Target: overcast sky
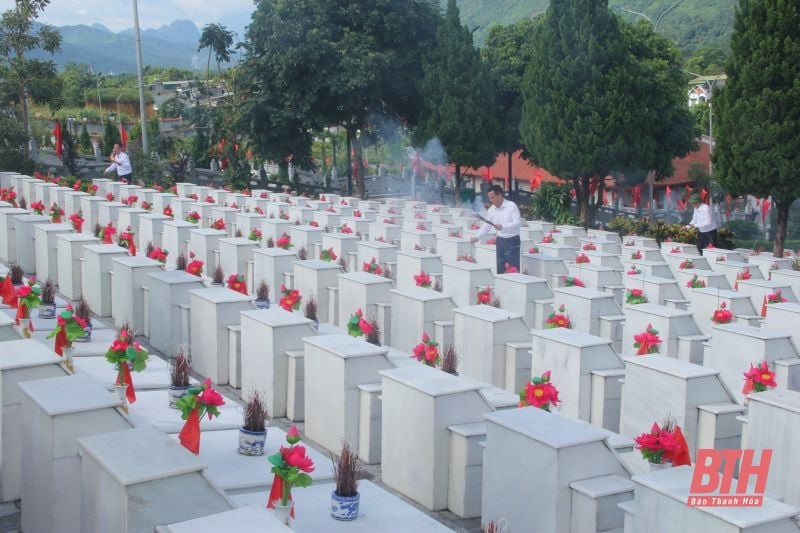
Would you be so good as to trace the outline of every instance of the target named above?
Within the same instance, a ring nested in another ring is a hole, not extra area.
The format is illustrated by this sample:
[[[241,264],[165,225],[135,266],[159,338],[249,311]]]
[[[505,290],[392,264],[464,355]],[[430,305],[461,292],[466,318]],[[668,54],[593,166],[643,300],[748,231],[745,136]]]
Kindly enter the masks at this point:
[[[138,0],[139,21],[142,28],[157,28],[178,19],[187,19],[193,21],[199,29],[209,22],[220,22],[232,29],[238,26],[246,25],[254,8],[253,0]],[[133,27],[132,0],[52,0],[39,21],[58,26],[101,23],[114,32]],[[14,5],[13,0],[0,0],[0,11],[5,11]]]

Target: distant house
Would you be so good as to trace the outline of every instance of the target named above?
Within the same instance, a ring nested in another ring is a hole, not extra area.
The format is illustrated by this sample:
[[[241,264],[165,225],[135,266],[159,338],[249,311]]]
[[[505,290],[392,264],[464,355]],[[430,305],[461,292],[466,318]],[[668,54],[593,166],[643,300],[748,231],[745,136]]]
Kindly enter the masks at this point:
[[[727,79],[726,74],[722,74],[715,76],[699,76],[689,81],[688,100],[688,105],[693,106],[710,100],[712,96],[712,88],[724,86]]]
[[[166,101],[173,98],[177,98],[185,100],[187,105],[191,107],[195,107],[199,105],[208,105],[209,99],[206,93],[206,83],[194,80],[162,81],[158,80],[148,86],[152,94],[155,107],[159,107]],[[216,106],[219,100],[225,98],[228,94],[226,90],[220,86],[212,84],[209,88],[209,92],[211,97],[211,105]]]

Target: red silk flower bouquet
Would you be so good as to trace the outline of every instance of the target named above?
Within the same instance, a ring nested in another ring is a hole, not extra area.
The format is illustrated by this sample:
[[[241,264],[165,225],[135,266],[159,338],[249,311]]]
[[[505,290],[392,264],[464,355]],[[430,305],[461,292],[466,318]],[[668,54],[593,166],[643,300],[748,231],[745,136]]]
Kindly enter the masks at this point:
[[[653,464],[661,464],[665,462],[671,462],[674,466],[691,465],[688,449],[688,445],[679,426],[672,421],[666,421],[660,426],[655,421],[649,432],[641,434],[635,438],[636,448],[640,450],[644,459]]]
[[[30,207],[34,212],[34,214],[39,215],[43,215],[43,214],[45,207],[44,203],[40,200],[30,203]]]
[[[281,446],[278,452],[268,457],[269,462],[273,465],[271,471],[275,475],[266,507],[271,508],[278,504],[284,507],[289,506],[292,500],[291,491],[294,486],[304,488],[311,485],[313,481],[309,474],[314,471],[314,464],[312,460],[306,453],[306,448],[299,444],[301,438],[297,429],[293,424],[287,433],[286,438],[289,447]],[[293,502],[290,516],[294,516]]]
[[[577,254],[575,261],[576,264],[585,264],[590,262],[590,260],[589,256],[583,253],[582,253],[578,255]]]
[[[57,318],[57,323],[56,328],[51,331],[46,338],[48,339],[55,338],[54,351],[59,355],[63,356],[63,348],[70,348],[75,340],[82,337],[86,334],[85,330],[87,323],[75,314],[71,304],[67,304],[66,309]]]
[[[131,256],[136,256],[137,249],[134,240],[134,234],[129,225],[126,230],[120,234],[118,242],[119,246],[123,247],[128,249]]]
[[[567,287],[573,287],[571,286],[580,287],[585,287],[585,285],[579,278],[572,276],[563,276],[564,285]]]
[[[637,350],[636,355],[643,355],[659,353],[660,347],[662,341],[658,334],[660,333],[649,324],[644,332],[634,335],[634,346]]]
[[[585,251],[596,251],[597,249],[595,244],[593,243],[587,243],[583,245],[582,249]]]
[[[698,288],[705,288],[706,284],[704,280],[700,279],[695,273],[692,278],[692,279],[687,282],[686,287],[695,289]]]
[[[204,262],[199,260],[193,260],[188,263],[186,268],[186,272],[195,276],[202,277],[203,273]]]
[[[711,319],[714,323],[719,324],[726,324],[732,322],[734,317],[731,311],[727,309],[727,304],[723,301],[720,305],[719,309],[715,310]]]
[[[117,372],[117,377],[115,383],[119,385],[127,384],[126,395],[128,402],[132,404],[136,401],[136,397],[135,390],[131,375],[131,370],[135,372],[142,372],[146,367],[146,363],[149,356],[148,351],[143,348],[139,343],[134,341],[132,333],[127,327],[123,326],[117,333],[117,337],[109,347],[105,355],[108,362],[114,365]]]
[[[372,257],[370,262],[364,262],[362,269],[365,272],[371,273],[380,276],[382,276],[384,272],[380,265],[377,262],[375,257]]]
[[[233,274],[228,277],[227,284],[228,288],[237,292],[247,295],[247,286],[243,275]]]
[[[478,290],[477,295],[477,304],[489,305],[491,301],[491,291],[490,287],[486,287]]]
[[[196,211],[190,211],[186,216],[185,220],[188,222],[196,224],[197,223],[201,220],[201,215]]]
[[[208,413],[209,420],[216,416],[220,416],[219,407],[225,404],[224,397],[213,388],[211,381],[208,377],[202,385],[190,387],[185,395],[176,401],[176,405],[182,414],[182,419],[187,421],[179,434],[179,439],[182,445],[195,455],[199,454],[200,446],[200,420]]]
[[[162,214],[170,218],[174,218],[174,212],[171,206],[168,205],[162,209]]]
[[[294,246],[291,243],[291,238],[284,232],[281,236],[275,243],[275,246],[282,249],[288,250]]]
[[[688,259],[686,259],[679,264],[679,269],[691,269],[695,268],[695,266],[692,260]]]
[[[329,262],[336,261],[338,257],[335,253],[332,247],[322,250],[320,253],[320,259],[324,261]]]
[[[226,226],[225,222],[222,218],[218,218],[211,223],[211,228],[217,230],[225,230]]]
[[[156,247],[148,254],[148,258],[159,261],[160,263],[165,264],[169,253],[167,249],[161,249],[160,247]]]
[[[519,391],[519,407],[525,407],[530,406],[539,408],[549,412],[551,407],[557,405],[560,401],[558,395],[558,390],[550,381],[551,374],[549,370],[544,372],[541,376],[534,377]]]
[[[363,316],[363,311],[359,308],[350,318],[347,325],[348,334],[354,337],[367,336],[373,332],[373,327]]]
[[[65,214],[64,210],[59,207],[57,203],[53,203],[50,209],[49,215],[52,223],[62,223],[62,218]]]
[[[252,228],[248,236],[249,240],[257,242],[261,242],[263,238],[263,233],[257,228]]]
[[[635,288],[632,288],[627,290],[625,304],[632,305],[645,303],[649,302],[643,290]]]
[[[420,271],[420,274],[414,275],[414,279],[417,287],[431,288],[432,281],[429,275],[423,271]]]
[[[566,313],[565,305],[562,304],[557,311],[552,312],[546,320],[545,327],[547,329],[564,328],[571,329],[572,325],[568,315]]]
[[[74,231],[81,234],[84,221],[84,219],[81,211],[79,209],[78,213],[74,213],[69,216],[70,223],[71,223]]]
[[[769,369],[769,365],[767,361],[762,361],[759,365],[755,367],[751,364],[748,372],[744,373],[745,384],[741,392],[746,395],[752,392],[761,392],[765,391],[769,388],[773,388],[777,386],[775,379],[775,373]]]
[[[440,362],[440,354],[437,342],[432,341],[426,332],[423,332],[422,341],[412,349],[412,357],[418,361],[435,368]]]
[[[283,296],[279,301],[279,305],[285,310],[290,312],[294,310],[299,310],[300,308],[302,297],[298,289],[288,289],[285,285],[281,285],[281,292]]]

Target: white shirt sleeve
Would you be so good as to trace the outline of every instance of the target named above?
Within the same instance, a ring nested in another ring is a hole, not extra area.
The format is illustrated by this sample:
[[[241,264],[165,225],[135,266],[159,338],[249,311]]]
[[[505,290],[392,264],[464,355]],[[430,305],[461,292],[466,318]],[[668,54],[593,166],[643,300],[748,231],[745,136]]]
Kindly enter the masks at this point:
[[[710,209],[708,205],[702,204],[695,209],[693,214],[692,223],[696,228],[701,229],[706,228],[711,225]]]
[[[479,240],[483,239],[489,232],[493,227],[493,225],[488,223],[484,222],[475,237]],[[485,219],[492,221],[492,213],[495,208],[492,205],[487,212]]]

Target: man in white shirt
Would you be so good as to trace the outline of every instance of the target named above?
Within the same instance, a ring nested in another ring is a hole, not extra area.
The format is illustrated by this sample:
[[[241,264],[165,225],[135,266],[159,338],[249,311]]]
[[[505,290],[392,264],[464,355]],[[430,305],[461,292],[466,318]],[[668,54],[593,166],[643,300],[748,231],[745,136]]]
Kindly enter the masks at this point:
[[[119,178],[128,182],[126,183],[132,183],[132,169],[129,157],[128,157],[119,144],[115,144],[110,159],[112,160],[112,164],[105,169],[104,173],[108,173],[116,170]]]
[[[486,216],[490,223],[484,223],[472,241],[474,243],[485,236],[492,227],[497,231],[496,242],[497,274],[505,273],[507,266],[512,266],[519,271],[520,265],[520,237],[521,217],[519,209],[515,203],[504,198],[504,192],[502,186],[494,185],[489,189],[488,194],[491,205]]]
[[[716,245],[717,230],[717,226],[710,206],[702,202],[701,197],[697,194],[693,194],[689,200],[694,210],[692,219],[690,223],[687,227],[695,227],[699,231],[697,246],[700,254],[703,255],[703,250],[711,244]]]

